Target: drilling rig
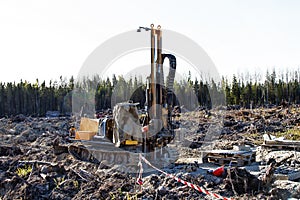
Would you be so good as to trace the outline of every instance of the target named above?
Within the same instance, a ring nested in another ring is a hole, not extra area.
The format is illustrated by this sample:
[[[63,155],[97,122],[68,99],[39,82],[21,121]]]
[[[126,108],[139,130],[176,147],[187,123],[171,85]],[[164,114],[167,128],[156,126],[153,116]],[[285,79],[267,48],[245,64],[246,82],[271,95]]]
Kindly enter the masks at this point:
[[[104,162],[107,166],[118,165],[122,165],[125,170],[130,170],[130,167],[136,167],[139,153],[147,154],[153,158],[153,160],[159,164],[162,160],[172,162],[176,161],[178,153],[167,145],[171,143],[175,136],[175,128],[172,118],[172,111],[175,105],[176,97],[173,92],[173,87],[176,68],[176,57],[171,54],[162,54],[162,31],[159,25],[156,29],[152,23],[150,28],[140,27],[137,31],[139,32],[143,29],[151,32],[151,71],[150,76],[146,78],[145,105],[145,113],[140,115],[137,108],[137,104],[133,102],[127,102],[117,103],[114,107],[112,116],[99,119],[81,118],[80,125],[78,130],[72,130],[75,137],[72,144],[67,146],[67,151],[78,159],[95,163],[99,163]],[[164,79],[163,64],[166,57],[169,61],[169,70],[166,81]],[[60,153],[62,148],[57,145],[55,149],[57,153]]]

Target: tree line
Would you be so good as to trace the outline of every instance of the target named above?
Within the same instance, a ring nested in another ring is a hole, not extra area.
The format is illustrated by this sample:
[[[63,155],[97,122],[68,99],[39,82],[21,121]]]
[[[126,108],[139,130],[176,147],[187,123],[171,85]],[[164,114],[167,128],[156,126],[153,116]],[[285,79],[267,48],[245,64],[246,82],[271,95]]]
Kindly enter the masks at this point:
[[[227,105],[239,105],[243,107],[249,108],[250,106],[257,107],[274,105],[287,104],[300,104],[300,92],[299,79],[300,81],[299,72],[297,70],[284,73],[278,75],[274,69],[270,74],[267,70],[264,81],[259,81],[256,76],[258,75],[254,76],[255,81],[249,78],[246,82],[243,76],[237,78],[234,74],[230,85],[228,82],[228,80],[223,78],[222,83],[226,98]]]
[[[146,86],[142,78],[133,77],[126,80],[123,76],[113,76],[104,80],[97,76],[79,81],[75,81],[73,77],[67,80],[66,78],[60,77],[58,81],[50,81],[47,85],[45,81],[40,82],[38,78],[34,84],[27,81],[0,83],[0,116],[11,116],[19,114],[34,116],[45,116],[48,111],[57,111],[62,114],[72,114],[72,97],[74,90],[87,90],[87,88],[93,88],[92,98],[95,104],[95,110],[98,111],[111,108],[114,103],[131,100],[139,103],[140,108],[144,107]],[[176,97],[178,105],[182,106],[189,110],[192,110],[200,106],[210,108],[220,105],[236,105],[247,108],[271,105],[279,105],[283,103],[300,104],[300,94],[299,75],[297,71],[277,75],[275,69],[271,73],[267,72],[263,81],[256,77],[247,79],[243,76],[239,76],[233,75],[231,79],[224,77],[218,82],[211,79],[206,81],[195,78],[193,81],[190,75],[184,80],[175,81],[174,85],[173,92]]]
[[[31,83],[27,81],[20,81],[19,83],[13,82],[4,83],[0,82],[0,116],[10,116],[20,114],[28,115],[33,116],[45,116],[47,111],[58,111],[62,113],[69,112],[68,107],[70,107],[71,97],[72,96],[68,96],[69,92],[73,90],[74,86],[74,78],[72,77],[67,81],[61,77],[59,81],[50,81],[47,86],[45,81],[41,82],[37,79],[35,83]]]

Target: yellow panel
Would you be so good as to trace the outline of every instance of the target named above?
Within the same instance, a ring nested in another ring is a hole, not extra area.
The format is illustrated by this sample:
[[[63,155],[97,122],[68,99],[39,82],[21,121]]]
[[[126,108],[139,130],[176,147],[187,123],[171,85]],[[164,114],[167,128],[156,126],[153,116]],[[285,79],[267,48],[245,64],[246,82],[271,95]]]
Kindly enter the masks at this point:
[[[138,141],[132,140],[126,140],[125,143],[125,145],[137,145],[138,143]]]
[[[75,135],[75,139],[80,140],[91,140],[96,134],[95,132],[87,131],[77,131]]]

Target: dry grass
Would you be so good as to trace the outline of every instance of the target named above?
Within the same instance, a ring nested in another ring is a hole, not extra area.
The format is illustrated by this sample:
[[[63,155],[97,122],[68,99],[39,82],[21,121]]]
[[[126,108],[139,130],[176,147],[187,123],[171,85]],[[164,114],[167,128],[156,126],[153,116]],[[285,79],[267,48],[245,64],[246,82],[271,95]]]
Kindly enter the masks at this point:
[[[280,132],[272,134],[273,135],[277,137],[283,137],[287,140],[300,140],[300,129],[299,129],[300,127],[295,127],[292,129],[290,129],[285,132]]]

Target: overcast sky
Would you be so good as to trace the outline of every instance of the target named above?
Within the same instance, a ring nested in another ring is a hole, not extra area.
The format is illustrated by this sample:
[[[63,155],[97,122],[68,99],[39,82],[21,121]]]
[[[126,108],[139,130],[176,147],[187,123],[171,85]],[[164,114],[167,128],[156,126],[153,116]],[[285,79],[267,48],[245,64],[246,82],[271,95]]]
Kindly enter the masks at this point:
[[[220,74],[223,75],[262,71],[268,68],[292,69],[300,67],[300,1],[294,0],[210,0],[205,1],[197,0],[193,1],[157,0],[148,1],[134,0],[127,1],[117,0],[104,1],[94,0],[53,0],[49,1],[41,0],[32,1],[0,0],[0,63],[1,69],[0,82],[27,80],[32,81],[36,79],[43,80],[58,79],[60,75],[68,77],[72,75],[76,76],[80,68],[91,52],[109,38],[123,32],[133,30],[140,26],[148,26],[152,23],[159,24],[164,28],[183,34],[193,40],[203,48],[214,62]]]

